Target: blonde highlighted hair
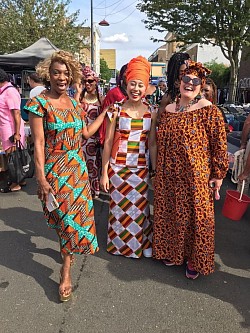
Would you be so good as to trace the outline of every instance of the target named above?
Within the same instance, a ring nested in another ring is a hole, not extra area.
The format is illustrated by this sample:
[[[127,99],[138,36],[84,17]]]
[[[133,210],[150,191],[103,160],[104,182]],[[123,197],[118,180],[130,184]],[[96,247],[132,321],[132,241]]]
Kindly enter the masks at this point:
[[[74,58],[73,54],[70,53],[66,51],[61,50],[55,52],[49,57],[39,62],[37,66],[36,67],[36,71],[38,75],[41,79],[46,87],[50,87],[50,69],[53,63],[57,62],[60,63],[65,64],[69,72],[69,85],[73,85],[72,84],[80,81],[82,76],[82,69],[80,63]]]

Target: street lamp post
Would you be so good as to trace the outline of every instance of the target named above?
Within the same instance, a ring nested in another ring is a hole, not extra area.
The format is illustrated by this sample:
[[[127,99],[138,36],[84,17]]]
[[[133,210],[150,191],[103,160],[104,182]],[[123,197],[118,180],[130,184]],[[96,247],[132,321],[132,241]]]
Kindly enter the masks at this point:
[[[94,44],[95,46],[94,37],[94,31],[93,14],[93,0],[91,0],[91,12],[90,27],[91,41],[90,45],[91,49],[91,69],[94,70]],[[100,22],[99,23],[100,26],[109,26],[109,24],[105,19]]]
[[[93,71],[94,67],[94,35],[93,18],[93,0],[91,0],[91,25],[90,29],[91,33],[91,68]]]

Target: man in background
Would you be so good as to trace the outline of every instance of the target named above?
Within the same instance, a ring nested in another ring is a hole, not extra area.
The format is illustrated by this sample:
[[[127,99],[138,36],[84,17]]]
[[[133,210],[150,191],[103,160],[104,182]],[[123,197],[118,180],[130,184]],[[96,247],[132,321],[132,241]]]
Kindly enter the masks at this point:
[[[28,84],[30,85],[31,89],[29,97],[32,98],[38,95],[44,90],[45,90],[45,87],[44,87],[42,82],[40,78],[38,77],[37,73],[30,73],[28,77]]]

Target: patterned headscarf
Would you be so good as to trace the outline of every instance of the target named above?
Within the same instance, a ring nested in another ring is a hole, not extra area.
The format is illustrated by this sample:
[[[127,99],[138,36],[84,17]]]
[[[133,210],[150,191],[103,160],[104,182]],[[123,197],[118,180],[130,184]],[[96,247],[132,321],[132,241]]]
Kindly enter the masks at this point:
[[[187,67],[184,72],[186,73],[184,74],[192,74],[198,77],[202,80],[202,84],[204,84],[207,76],[212,72],[211,70],[203,66],[203,64],[199,62],[196,62],[187,60],[186,63]]]
[[[88,76],[92,76],[95,80],[96,81],[98,81],[99,77],[96,72],[92,70],[89,66],[85,66],[82,71],[83,78],[86,79],[87,79]]]
[[[128,64],[126,74],[126,81],[128,82],[132,80],[141,80],[144,84],[147,87],[149,83],[150,73],[151,66],[149,62],[144,57],[140,56],[136,57],[138,58],[133,58]]]

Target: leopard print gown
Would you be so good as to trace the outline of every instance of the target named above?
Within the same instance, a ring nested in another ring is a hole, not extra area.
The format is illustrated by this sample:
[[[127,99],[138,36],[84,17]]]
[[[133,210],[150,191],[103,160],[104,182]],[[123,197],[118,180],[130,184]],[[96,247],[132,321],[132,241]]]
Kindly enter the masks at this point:
[[[155,183],[153,241],[153,257],[157,259],[167,259],[180,266],[187,258],[191,259],[195,270],[205,275],[212,273],[214,269],[214,227],[215,229],[213,198],[213,192],[208,185],[209,179],[214,178],[222,179],[226,176],[228,165],[226,137],[224,122],[221,112],[216,106],[208,106],[200,109],[178,113],[164,112],[161,117],[158,133],[158,156]]]

